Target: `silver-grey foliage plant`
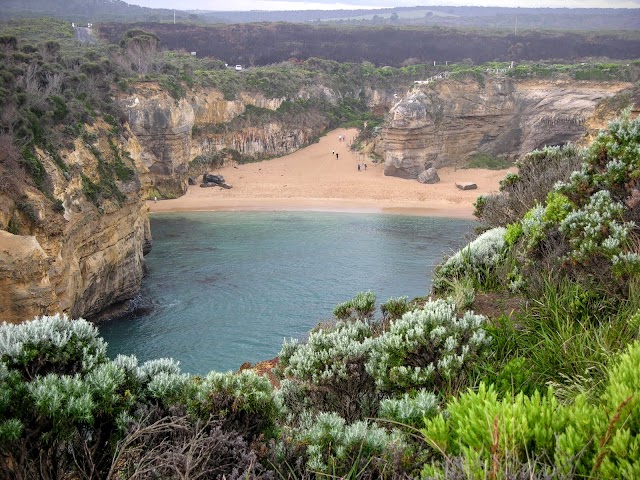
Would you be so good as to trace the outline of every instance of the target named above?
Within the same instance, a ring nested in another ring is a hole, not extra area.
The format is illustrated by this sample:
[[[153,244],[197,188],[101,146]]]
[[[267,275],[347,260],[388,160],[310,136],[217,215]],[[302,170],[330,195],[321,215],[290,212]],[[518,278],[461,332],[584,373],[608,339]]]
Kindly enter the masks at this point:
[[[423,309],[406,313],[402,318],[392,323],[388,331],[372,341],[371,356],[366,368],[376,381],[376,385],[382,390],[393,391],[425,388],[434,390],[453,385],[464,370],[491,341],[484,328],[486,318],[468,311],[460,318],[456,317],[455,304],[444,300],[437,300],[426,303]]]

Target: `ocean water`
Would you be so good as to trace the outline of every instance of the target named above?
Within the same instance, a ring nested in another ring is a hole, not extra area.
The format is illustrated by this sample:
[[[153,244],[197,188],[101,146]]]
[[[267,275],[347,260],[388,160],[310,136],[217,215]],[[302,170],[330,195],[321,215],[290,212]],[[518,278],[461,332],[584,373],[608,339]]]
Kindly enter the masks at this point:
[[[125,318],[100,325],[100,332],[109,344],[108,355],[135,354],[140,361],[169,357],[179,360],[183,371],[195,374],[238,369],[242,363],[266,360],[278,355],[284,338],[302,338],[321,321],[330,319],[335,305],[351,298],[359,291],[373,290],[380,304],[388,298],[405,295],[412,298],[428,294],[434,265],[467,242],[475,223],[467,220],[425,217],[365,214],[301,212],[195,212],[188,213],[154,214],[151,219],[153,250],[146,258],[147,274],[144,279],[141,296],[154,307],[147,314]]]

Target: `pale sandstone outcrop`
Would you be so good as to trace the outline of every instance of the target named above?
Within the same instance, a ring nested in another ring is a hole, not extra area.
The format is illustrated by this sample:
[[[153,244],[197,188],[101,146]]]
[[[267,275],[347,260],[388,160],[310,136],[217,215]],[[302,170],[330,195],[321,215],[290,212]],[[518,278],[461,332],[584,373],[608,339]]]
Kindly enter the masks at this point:
[[[48,200],[36,189],[28,189],[22,194],[33,210],[38,223],[29,227],[29,234],[16,235],[0,229],[0,321],[19,322],[41,315],[57,313],[66,313],[73,317],[89,317],[116,303],[132,298],[139,290],[143,274],[143,255],[151,248],[148,209],[141,196],[141,185],[137,173],[127,181],[115,181],[122,195],[121,199],[103,200],[98,207],[89,201],[83,191],[83,175],[98,184],[98,161],[84,142],[78,139],[73,152],[67,152],[65,160],[69,170],[65,177],[46,154],[39,152],[39,156],[51,179],[53,195],[62,202],[64,212],[60,214],[51,212]],[[96,140],[94,146],[105,160],[111,153],[103,127],[95,129]],[[16,210],[7,209],[0,212],[0,224],[9,225],[9,215],[23,224],[21,231],[26,230],[27,219]],[[118,149],[125,145],[119,142]]]
[[[140,163],[144,190],[154,189],[167,196],[180,196],[187,186],[189,162],[200,155],[211,156],[225,149],[232,150],[245,157],[260,159],[285,155],[307,145],[324,132],[328,126],[325,119],[310,114],[293,126],[276,120],[259,125],[241,124],[232,129],[227,124],[244,113],[249,106],[276,111],[288,98],[267,98],[263,94],[240,92],[237,99],[226,100],[222,92],[214,88],[203,87],[189,91],[178,102],[156,84],[144,82],[136,85],[133,94],[119,96],[118,100],[127,117],[138,144],[133,146],[137,150]],[[386,110],[393,104],[395,92],[383,90],[364,89],[354,86],[354,95],[364,95],[369,108]],[[337,104],[343,96],[323,85],[311,85],[303,88],[290,100],[321,98],[332,104]]]
[[[615,83],[564,81],[541,81],[533,80],[517,81],[506,78],[486,76],[483,82],[472,80],[444,80],[416,87],[405,96],[390,110],[386,126],[378,143],[378,150],[385,160],[385,174],[407,178],[416,178],[430,166],[462,165],[472,156],[480,153],[511,158],[518,158],[535,149],[548,145],[556,145],[581,141],[589,132],[589,122],[601,101],[631,87],[631,84],[621,82]]]

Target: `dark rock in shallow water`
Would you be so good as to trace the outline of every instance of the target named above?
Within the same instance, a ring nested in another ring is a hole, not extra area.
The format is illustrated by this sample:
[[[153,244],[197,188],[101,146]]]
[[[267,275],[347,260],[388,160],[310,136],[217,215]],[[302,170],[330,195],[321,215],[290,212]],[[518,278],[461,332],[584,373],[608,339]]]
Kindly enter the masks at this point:
[[[144,316],[150,314],[155,308],[150,299],[149,299],[139,295],[133,298],[113,305],[97,314],[90,317],[89,320],[94,323],[102,323],[133,315],[138,316]]]

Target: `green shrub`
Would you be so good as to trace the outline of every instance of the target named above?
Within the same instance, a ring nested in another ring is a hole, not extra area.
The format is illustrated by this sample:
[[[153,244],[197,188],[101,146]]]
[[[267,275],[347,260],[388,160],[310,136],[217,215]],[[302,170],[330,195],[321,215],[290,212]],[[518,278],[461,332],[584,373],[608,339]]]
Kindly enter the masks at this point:
[[[603,409],[607,416],[607,421],[598,425],[599,449],[592,468],[592,474],[611,479],[628,477],[630,478],[640,474],[640,413],[640,343],[635,342],[620,356],[609,371],[608,384],[601,398]]]
[[[537,204],[543,201],[558,182],[567,182],[572,172],[579,168],[585,156],[585,151],[570,144],[563,147],[549,147],[531,152],[516,162],[518,174],[508,173],[500,184],[500,193],[479,197],[476,202],[474,214],[488,228],[503,226],[520,221],[525,214]]]
[[[350,421],[373,415],[377,411],[378,397],[373,379],[364,368],[370,354],[372,330],[370,324],[358,320],[346,322],[339,321],[332,329],[321,329],[311,333],[306,344],[290,343],[285,342],[279,356],[280,367],[283,371],[283,376],[290,380],[282,384],[282,393],[285,405],[294,413],[299,413],[302,406],[312,411],[336,412]]]
[[[405,393],[402,397],[385,399],[380,404],[379,417],[394,422],[412,427],[418,427],[422,426],[425,419],[434,416],[439,410],[439,401],[434,393],[423,389],[411,393]]]
[[[407,313],[399,320],[391,324],[389,330],[373,340],[370,358],[367,364],[367,370],[375,380],[378,388],[387,391],[406,391],[423,388],[442,393],[455,390],[466,381],[465,375],[477,357],[483,354],[483,349],[491,342],[483,327],[486,318],[467,311],[460,319],[455,316],[455,305],[443,300],[427,302],[423,309]]]
[[[435,454],[448,458],[461,457],[469,478],[486,478],[486,472],[496,467],[497,471],[507,471],[509,464],[524,464],[528,461],[539,462],[546,461],[547,465],[551,464],[555,454],[557,434],[566,428],[569,421],[568,407],[564,407],[557,402],[551,389],[544,396],[536,392],[531,396],[518,395],[500,400],[494,388],[481,383],[477,391],[470,391],[448,403],[446,412],[426,421],[422,432],[427,443],[432,447]]]
[[[462,249],[450,257],[441,265],[436,268],[433,279],[432,284],[435,291],[447,290],[452,280],[467,277],[473,278],[477,285],[487,287],[495,269],[504,258],[505,250],[505,237],[506,229],[502,227],[497,227],[482,234]]]
[[[506,229],[505,236],[505,242],[508,247],[513,247],[523,234],[523,230],[521,222],[517,222],[508,225]]]
[[[410,309],[409,304],[406,296],[395,298],[390,298],[384,303],[380,306],[383,316],[383,320],[388,321],[393,321],[401,317]]]
[[[22,158],[21,162],[28,174],[30,175],[38,189],[43,190],[47,174],[41,162],[30,147],[24,146],[22,153]]]
[[[585,263],[595,256],[603,256],[612,260],[614,255],[621,253],[626,244],[629,235],[635,224],[623,220],[624,205],[613,201],[610,194],[607,190],[600,190],[593,194],[586,205],[569,213],[561,222],[559,226],[559,231],[567,236],[571,250],[569,254],[570,259]]]
[[[99,337],[97,328],[85,320],[70,320],[66,316],[57,315],[48,317],[41,317],[16,325],[6,324],[0,325],[0,360],[8,369],[19,371],[24,380],[28,380],[51,373],[72,375],[81,371],[89,371],[96,365],[106,360],[106,343]]]
[[[334,316],[340,320],[344,320],[353,316],[354,318],[363,319],[371,318],[375,310],[376,295],[372,292],[368,291],[369,292],[358,292],[354,298],[348,301],[338,305],[334,309]]]
[[[30,224],[35,225],[40,224],[38,216],[32,204],[25,200],[19,200],[16,204],[17,209],[21,212],[27,217]]]
[[[302,425],[297,434],[296,442],[306,446],[306,468],[308,472],[314,472],[328,476],[346,478],[391,478],[393,473],[392,466],[387,464],[384,460],[385,453],[391,449],[392,445],[396,444],[398,448],[402,448],[401,440],[393,437],[383,429],[363,420],[347,425],[344,419],[334,413],[320,413],[313,421],[309,421]]]
[[[238,432],[249,444],[261,436],[268,438],[274,437],[276,433],[276,422],[280,417],[282,408],[268,379],[260,376],[250,370],[244,370],[238,374],[210,372],[197,387],[194,397],[195,402],[192,407],[199,417],[205,419],[211,417],[220,421],[223,429]]]

